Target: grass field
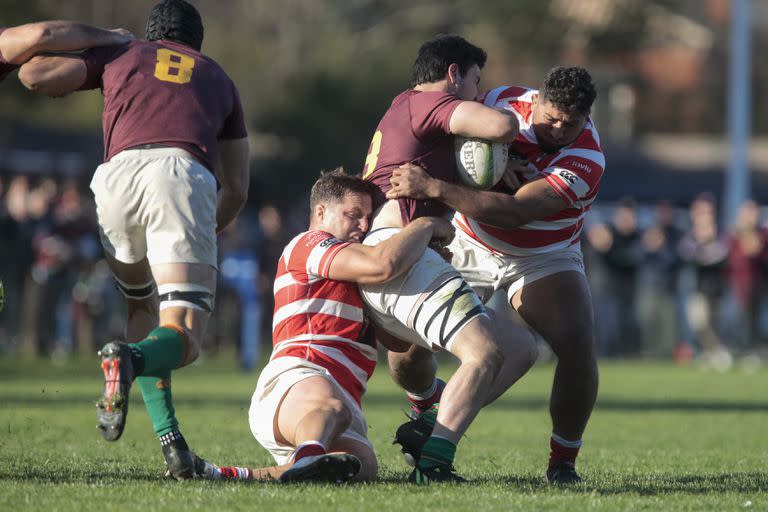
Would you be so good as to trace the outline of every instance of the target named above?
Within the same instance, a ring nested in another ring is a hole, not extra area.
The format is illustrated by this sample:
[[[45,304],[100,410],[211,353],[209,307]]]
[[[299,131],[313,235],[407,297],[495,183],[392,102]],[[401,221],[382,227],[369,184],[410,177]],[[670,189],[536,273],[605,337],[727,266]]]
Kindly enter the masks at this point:
[[[162,458],[138,393],[133,395],[128,427],[122,439],[113,445],[102,441],[95,427],[94,403],[100,386],[96,360],[59,367],[47,363],[0,359],[0,510],[293,510],[397,510],[403,512],[425,510],[734,510],[768,510],[768,369],[749,375],[736,370],[724,374],[646,363],[602,363],[601,391],[578,466],[586,483],[567,489],[547,487],[543,476],[548,452],[549,417],[547,407],[552,365],[540,363],[511,392],[482,413],[458,449],[457,469],[473,483],[461,486],[435,485],[429,488],[415,488],[403,482],[408,472],[390,441],[395,427],[403,421],[404,400],[379,367],[364,403],[370,427],[369,433],[381,462],[380,483],[347,487],[206,482],[176,482],[162,479]],[[236,372],[228,356],[188,368],[173,377],[177,412],[190,445],[203,456],[218,463],[260,466],[273,462],[250,435],[246,414],[256,376]]]

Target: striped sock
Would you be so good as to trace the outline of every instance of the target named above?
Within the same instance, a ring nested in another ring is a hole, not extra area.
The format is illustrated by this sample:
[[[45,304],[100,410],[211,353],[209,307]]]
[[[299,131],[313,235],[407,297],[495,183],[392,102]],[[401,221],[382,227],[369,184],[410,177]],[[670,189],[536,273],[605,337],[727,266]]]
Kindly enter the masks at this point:
[[[414,393],[408,392],[407,397],[413,408],[420,413],[425,411],[435,403],[440,401],[445,384],[443,380],[436,378],[433,382],[429,389],[421,393]]]
[[[570,441],[563,438],[554,433],[553,432],[550,441],[550,446],[551,450],[549,462],[549,469],[560,463],[564,463],[575,467],[575,462],[582,444],[581,440]]]
[[[318,441],[310,440],[302,443],[297,447],[294,453],[294,462],[297,462],[301,459],[309,456],[313,456],[322,455],[327,453],[327,451],[323,444]]]

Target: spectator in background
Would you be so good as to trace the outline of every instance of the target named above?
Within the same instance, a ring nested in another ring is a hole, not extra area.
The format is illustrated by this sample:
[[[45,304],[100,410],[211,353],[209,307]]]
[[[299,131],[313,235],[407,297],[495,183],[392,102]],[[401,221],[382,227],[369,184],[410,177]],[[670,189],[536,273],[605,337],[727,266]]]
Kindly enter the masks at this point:
[[[761,328],[760,315],[763,297],[766,291],[766,272],[768,265],[768,235],[765,229],[759,226],[760,209],[754,201],[748,200],[741,207],[736,222],[728,236],[729,253],[728,258],[728,281],[734,294],[738,307],[738,325],[740,329],[740,345],[755,356],[758,348],[765,339]]]
[[[690,287],[688,291],[686,309],[687,317],[697,343],[702,351],[701,357],[704,363],[718,369],[727,369],[731,363],[731,356],[723,345],[720,324],[722,302],[725,290],[725,274],[728,252],[727,241],[719,231],[714,200],[710,195],[701,195],[694,200],[689,209],[691,222],[691,227],[682,237],[679,247],[679,252],[689,276]]]
[[[602,340],[605,345],[601,347],[604,356],[618,356],[636,354],[640,348],[640,339],[636,311],[637,277],[643,254],[634,201],[625,197],[615,208],[610,225],[597,225],[590,229],[587,236],[592,247],[600,258],[605,272],[604,289],[607,299],[604,305],[607,309],[601,317],[605,335]]]
[[[676,342],[680,339],[679,313],[683,309],[678,307],[678,274],[680,266],[680,259],[677,249],[682,234],[675,221],[675,210],[672,204],[667,201],[661,201],[655,205],[655,216],[653,224],[642,233],[642,245],[643,253],[638,282],[638,317],[641,334],[642,353],[651,357],[672,358]]]
[[[237,317],[233,322],[225,322],[236,327],[234,334],[238,349],[241,368],[246,371],[254,370],[259,356],[262,337],[262,299],[263,293],[259,285],[260,270],[259,251],[263,237],[250,211],[244,210],[219,237],[219,252],[221,259],[219,267],[219,280],[221,299],[228,295],[235,301],[234,307],[227,308],[229,313],[235,313]]]

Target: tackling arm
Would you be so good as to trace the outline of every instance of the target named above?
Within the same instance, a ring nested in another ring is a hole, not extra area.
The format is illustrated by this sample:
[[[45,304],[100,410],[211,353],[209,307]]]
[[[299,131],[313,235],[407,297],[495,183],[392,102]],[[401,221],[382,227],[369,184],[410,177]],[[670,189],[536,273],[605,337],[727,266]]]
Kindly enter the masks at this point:
[[[132,39],[132,35],[123,29],[107,30],[80,23],[68,21],[46,21],[8,28],[0,34],[0,54],[10,63],[20,65],[25,63],[36,54],[44,52],[62,52],[79,50],[97,46],[103,46],[126,43]]]
[[[369,246],[361,244],[351,244],[340,251],[332,261],[329,271],[329,279],[356,282],[362,284],[372,284],[383,283],[396,277],[412,267],[421,257],[432,238],[451,239],[453,235],[453,228],[445,219],[424,217],[415,220],[395,235],[375,246]]]
[[[247,137],[239,139],[219,139],[220,163],[215,173],[221,186],[219,193],[216,218],[217,222],[217,233],[221,232],[235,219],[247,200],[249,181],[249,149]]]
[[[559,212],[570,205],[543,179],[534,180],[525,184],[512,195],[504,193],[471,189],[432,178],[418,166],[407,164],[393,171],[391,182],[393,187],[387,194],[388,200],[404,197],[437,199],[453,209],[482,223],[505,229],[513,229],[535,220],[546,218]]]
[[[497,110],[486,106],[481,103],[473,101],[464,101],[455,108],[450,119],[450,130],[452,134],[510,144],[519,132],[519,125],[517,119],[513,113],[507,111]]]

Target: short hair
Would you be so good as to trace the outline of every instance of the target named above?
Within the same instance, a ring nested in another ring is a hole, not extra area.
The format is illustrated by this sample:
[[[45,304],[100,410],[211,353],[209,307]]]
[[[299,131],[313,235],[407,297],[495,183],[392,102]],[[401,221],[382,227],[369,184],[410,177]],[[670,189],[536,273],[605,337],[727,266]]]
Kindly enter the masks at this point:
[[[474,64],[483,69],[488,56],[484,50],[470,43],[460,36],[451,34],[440,34],[422,44],[412,68],[411,86],[414,87],[421,84],[437,82],[445,78],[451,64],[456,63],[463,77]]]
[[[194,6],[184,0],[162,0],[151,9],[146,26],[146,37],[147,41],[168,40],[176,41],[191,47],[198,51],[201,51],[204,34],[204,29],[200,14]]]
[[[546,76],[539,93],[544,100],[550,102],[559,110],[566,113],[575,113],[585,115],[589,114],[593,103],[597,95],[595,84],[586,69],[579,67],[568,67],[562,66],[551,69]]]
[[[375,188],[373,184],[364,180],[358,175],[347,175],[342,167],[338,167],[332,171],[323,171],[320,177],[312,187],[310,197],[310,207],[313,211],[318,204],[326,204],[332,202],[340,202],[346,194],[351,193],[365,194],[371,196]]]

